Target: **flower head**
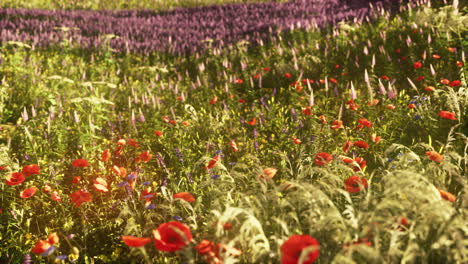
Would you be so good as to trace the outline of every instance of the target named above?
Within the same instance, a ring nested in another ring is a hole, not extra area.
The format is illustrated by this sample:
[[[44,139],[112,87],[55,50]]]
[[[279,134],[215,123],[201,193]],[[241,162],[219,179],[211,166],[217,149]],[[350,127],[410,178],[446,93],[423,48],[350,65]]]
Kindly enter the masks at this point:
[[[328,164],[332,161],[333,158],[331,154],[324,152],[316,154],[314,161],[315,165],[320,166],[324,166]]]
[[[348,192],[352,193],[356,193],[361,191],[362,189],[360,188],[364,187],[365,189],[368,187],[368,183],[366,179],[365,178],[353,175],[354,176],[351,176],[347,179],[345,181],[345,188]]]
[[[14,172],[7,176],[5,180],[6,180],[6,184],[10,186],[18,185],[25,181],[25,177],[22,173],[18,172]]]
[[[187,245],[192,241],[192,235],[190,231],[189,227],[184,224],[177,221],[173,221],[161,224],[157,229],[153,230],[154,242],[157,249],[161,251],[172,252],[178,251]]]
[[[20,192],[20,197],[24,199],[30,198],[31,197],[37,192],[37,188],[35,187],[32,187],[28,188]]]
[[[318,258],[320,253],[319,246],[319,242],[315,239],[308,235],[291,235],[289,239],[282,244],[281,249],[282,254],[281,259],[281,264],[298,264],[302,257],[303,264],[310,264],[314,262]],[[301,256],[305,253],[308,255]]]

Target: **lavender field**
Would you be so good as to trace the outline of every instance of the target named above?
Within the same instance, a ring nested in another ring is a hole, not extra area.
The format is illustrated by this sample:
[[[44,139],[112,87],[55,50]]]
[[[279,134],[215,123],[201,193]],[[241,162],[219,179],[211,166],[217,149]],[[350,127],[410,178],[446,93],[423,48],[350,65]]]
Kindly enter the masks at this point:
[[[468,6],[458,1],[375,1],[365,0],[229,1],[206,0],[160,1],[52,0],[9,1],[0,4],[0,263],[206,263],[210,264],[257,263],[305,264],[316,263],[468,263],[467,234],[468,99],[466,56],[468,45]]]

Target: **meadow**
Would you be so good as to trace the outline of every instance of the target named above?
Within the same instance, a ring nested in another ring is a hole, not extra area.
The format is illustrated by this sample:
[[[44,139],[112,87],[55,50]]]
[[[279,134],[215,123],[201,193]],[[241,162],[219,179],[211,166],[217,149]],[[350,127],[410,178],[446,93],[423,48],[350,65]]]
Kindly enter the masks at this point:
[[[166,46],[155,42],[171,35],[143,25],[147,23],[164,23],[165,19],[150,20],[161,10],[174,8],[157,6],[150,1],[116,1],[116,6],[100,5],[106,1],[7,1],[0,9],[0,218],[0,263],[302,263],[468,263],[467,186],[468,147],[467,128],[468,95],[466,63],[468,7],[449,1],[412,1],[395,6],[390,0],[367,7],[367,1],[327,1],[327,8],[318,0],[245,4],[167,11],[174,30],[184,28],[177,18],[187,13],[240,11],[238,28],[216,35],[202,27]],[[42,8],[55,2],[51,9],[112,9],[153,8],[145,11],[112,11],[28,10],[19,8]],[[271,12],[267,27],[256,27],[259,16],[250,9]],[[320,15],[312,24],[310,16],[301,14],[309,1],[318,3],[308,14]],[[87,26],[85,17],[100,20],[99,26]],[[205,1],[211,5],[226,1]],[[128,25],[135,29],[118,31]]]

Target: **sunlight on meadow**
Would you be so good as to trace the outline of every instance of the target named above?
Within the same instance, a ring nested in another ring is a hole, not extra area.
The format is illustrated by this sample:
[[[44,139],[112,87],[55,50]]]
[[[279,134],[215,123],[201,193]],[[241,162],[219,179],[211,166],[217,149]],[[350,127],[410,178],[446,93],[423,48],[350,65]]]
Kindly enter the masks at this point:
[[[272,1],[169,1],[45,0],[19,1],[5,0],[0,5],[0,219],[0,263],[206,263],[210,264],[257,263],[467,263],[467,119],[468,99],[466,62],[468,7],[458,1],[322,0]]]

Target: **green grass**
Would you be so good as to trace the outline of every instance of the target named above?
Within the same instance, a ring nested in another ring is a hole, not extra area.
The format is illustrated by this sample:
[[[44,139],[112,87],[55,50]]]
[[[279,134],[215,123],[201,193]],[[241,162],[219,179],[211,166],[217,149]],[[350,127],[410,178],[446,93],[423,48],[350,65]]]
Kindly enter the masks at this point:
[[[364,25],[341,25],[340,29],[284,33],[278,41],[257,46],[240,43],[222,50],[210,50],[204,54],[182,57],[156,53],[149,56],[117,54],[104,50],[92,53],[65,45],[44,50],[32,50],[11,43],[0,48],[0,164],[7,168],[0,172],[3,178],[29,164],[39,164],[41,174],[28,177],[21,185],[9,186],[0,182],[0,263],[21,263],[37,241],[56,231],[62,241],[50,257],[32,256],[35,263],[48,263],[60,255],[86,263],[203,263],[204,258],[192,247],[204,239],[233,246],[244,253],[238,257],[223,255],[225,263],[280,263],[282,243],[293,234],[308,234],[320,242],[320,263],[466,263],[467,123],[468,96],[466,78],[467,19],[466,10],[455,15],[450,8],[427,9],[405,13],[389,20],[383,19]],[[141,248],[130,248],[121,242],[121,235],[151,237],[153,229],[177,216],[193,230],[194,242],[177,253],[161,253],[151,244]],[[139,174],[132,196],[118,184],[126,180],[113,173],[113,164]],[[345,191],[344,182],[352,174],[368,179],[369,187],[353,194]],[[75,209],[68,195],[80,189],[88,189],[93,200]],[[367,168],[356,172],[340,158],[354,155],[367,160]],[[135,139],[139,144],[138,148],[126,145],[120,158],[115,156],[118,139]],[[345,142],[360,140],[370,143],[369,149],[354,148],[346,154],[342,148]],[[146,209],[139,193],[152,186],[154,209]],[[332,153],[334,158],[328,166],[316,166],[315,155],[321,152]],[[94,189],[93,182],[98,177],[106,178],[111,190],[103,194]],[[173,200],[172,194],[188,191],[196,196],[196,203]],[[279,171],[271,181],[257,180],[264,168],[275,168]],[[19,198],[19,192],[32,185],[40,189],[32,198]],[[53,201],[42,189],[46,184],[61,195],[62,202]],[[221,150],[223,156],[218,165],[209,171],[203,168]],[[306,78],[317,81],[301,90],[290,83]],[[135,158],[146,150],[154,155],[148,163],[136,163]],[[428,150],[443,154],[443,162],[430,161],[425,154]],[[77,158],[88,159],[90,167],[74,168],[70,163]],[[443,200],[437,189],[455,194],[456,202]],[[355,91],[358,110],[350,110],[351,86]],[[373,122],[372,127],[357,128],[360,117]],[[462,85],[452,87],[442,83],[441,79],[460,80]],[[113,159],[101,162],[101,152],[110,148]],[[441,110],[455,113],[456,120],[440,118]],[[342,120],[345,128],[336,130],[330,128],[334,120]],[[301,111],[309,106],[313,97],[312,116]],[[234,152],[228,143],[236,140],[240,151]],[[379,143],[372,142],[372,134],[383,137]],[[81,176],[82,183],[72,184],[74,176]],[[232,223],[232,230],[223,230],[223,223]],[[423,67],[414,70],[415,61],[422,61]],[[408,226],[400,226],[402,216],[408,220]],[[299,138],[303,143],[294,145],[292,137]],[[378,93],[382,83],[388,94]],[[367,239],[372,245],[353,243]],[[373,99],[379,99],[378,105],[367,105]],[[255,127],[246,123],[257,117]],[[164,132],[161,138],[153,133],[157,130]],[[436,87],[434,92],[425,91],[428,86]],[[388,91],[396,93],[396,98],[389,98]],[[165,116],[177,123],[163,122]],[[390,81],[382,80],[383,75],[390,77]],[[219,101],[210,104],[215,95]],[[182,152],[182,160],[175,150]]]
[[[80,9],[103,10],[101,9],[109,10],[132,9],[148,9],[160,11],[168,10],[181,7],[181,8],[223,4],[232,3],[242,3],[265,2],[269,2],[269,0],[66,0],[62,1],[56,0],[2,0],[0,7],[19,8],[27,8],[31,9],[35,8],[40,9]]]

